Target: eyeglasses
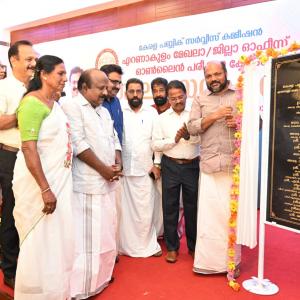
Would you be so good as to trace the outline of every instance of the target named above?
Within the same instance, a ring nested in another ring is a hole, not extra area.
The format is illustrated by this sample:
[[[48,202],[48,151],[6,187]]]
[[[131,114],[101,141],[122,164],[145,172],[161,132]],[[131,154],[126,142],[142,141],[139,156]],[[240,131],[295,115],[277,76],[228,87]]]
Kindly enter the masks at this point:
[[[174,102],[178,100],[182,101],[182,99],[183,101],[186,96],[185,95],[181,95],[177,97],[169,97],[168,100],[172,102]]]
[[[113,80],[109,78],[107,79],[111,80],[109,81],[115,85],[122,85],[122,82],[118,80]]]
[[[143,91],[141,90],[128,90],[127,93],[131,95],[134,95],[136,93],[138,95],[142,95],[143,93]]]

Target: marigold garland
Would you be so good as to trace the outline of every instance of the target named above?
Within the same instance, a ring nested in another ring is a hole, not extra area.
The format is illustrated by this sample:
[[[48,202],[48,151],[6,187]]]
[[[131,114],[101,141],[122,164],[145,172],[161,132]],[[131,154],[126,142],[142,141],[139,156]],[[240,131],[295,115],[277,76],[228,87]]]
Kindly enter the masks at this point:
[[[242,136],[242,122],[243,106],[244,66],[253,63],[261,64],[263,65],[271,58],[275,58],[294,52],[300,49],[300,43],[294,42],[288,47],[280,50],[271,48],[266,49],[265,51],[259,50],[249,56],[243,55],[239,58],[242,65],[236,86],[236,107],[237,111],[236,120],[236,131],[234,135],[235,139],[234,141],[235,149],[232,156],[233,171],[232,174],[232,181],[230,197],[230,215],[228,223],[229,229],[228,237],[227,264],[227,270],[228,272],[227,277],[229,286],[235,291],[239,291],[240,287],[239,283],[236,281],[235,276],[238,271],[235,264],[236,231],[237,218],[239,195],[240,171],[240,155]]]

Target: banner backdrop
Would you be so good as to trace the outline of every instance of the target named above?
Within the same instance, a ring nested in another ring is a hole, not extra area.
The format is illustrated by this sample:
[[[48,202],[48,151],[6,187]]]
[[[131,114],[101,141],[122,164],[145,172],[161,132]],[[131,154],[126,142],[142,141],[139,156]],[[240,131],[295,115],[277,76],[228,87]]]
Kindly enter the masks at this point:
[[[39,44],[35,46],[40,55],[51,54],[61,57],[65,62],[68,71],[75,66],[79,66],[84,69],[100,66],[107,63],[116,63],[122,66],[124,73],[123,80],[124,84],[128,78],[137,77],[143,80],[145,84],[145,100],[151,100],[144,102],[152,103],[150,84],[152,79],[159,76],[169,80],[176,79],[182,80],[186,85],[190,102],[206,88],[203,78],[203,65],[210,60],[225,60],[228,70],[228,78],[235,82],[238,75],[238,70],[240,66],[239,57],[243,54],[249,55],[257,50],[264,50],[268,48],[280,49],[286,47],[294,41],[300,41],[299,19],[300,13],[300,5],[298,0],[278,0],[253,5],[196,15],[171,19],[128,28],[109,31]],[[119,95],[120,99],[124,99],[124,86]],[[263,75],[262,68],[256,68],[259,72]]]

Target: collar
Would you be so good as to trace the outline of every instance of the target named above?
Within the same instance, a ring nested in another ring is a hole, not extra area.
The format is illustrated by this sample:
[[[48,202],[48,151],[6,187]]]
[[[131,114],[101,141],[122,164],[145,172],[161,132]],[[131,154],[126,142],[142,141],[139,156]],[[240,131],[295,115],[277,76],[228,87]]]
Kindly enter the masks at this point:
[[[138,113],[145,110],[148,110],[146,105],[144,105],[144,102],[138,112],[136,112],[129,106],[128,101],[124,104],[124,106],[123,110],[131,111],[135,113]]]
[[[86,105],[90,105],[90,104],[84,96],[79,92],[77,96],[72,100],[75,100],[76,99],[80,104],[84,106]]]
[[[185,107],[183,111],[182,111],[180,115],[179,115],[174,111],[172,107],[171,107],[167,110],[163,113],[165,113],[171,115],[171,114],[175,114],[179,116],[183,113],[187,112],[188,114],[189,112],[189,111],[185,105]]]

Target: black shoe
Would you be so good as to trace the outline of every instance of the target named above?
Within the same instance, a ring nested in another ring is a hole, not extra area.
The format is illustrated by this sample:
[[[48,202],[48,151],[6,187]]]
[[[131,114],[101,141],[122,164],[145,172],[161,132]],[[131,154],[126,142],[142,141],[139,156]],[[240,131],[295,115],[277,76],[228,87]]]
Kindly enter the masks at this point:
[[[15,285],[15,280],[14,276],[13,278],[4,277],[4,280],[3,281],[5,285],[13,289],[14,289]]]
[[[114,281],[114,277],[112,276],[109,282],[109,284],[113,283]]]

